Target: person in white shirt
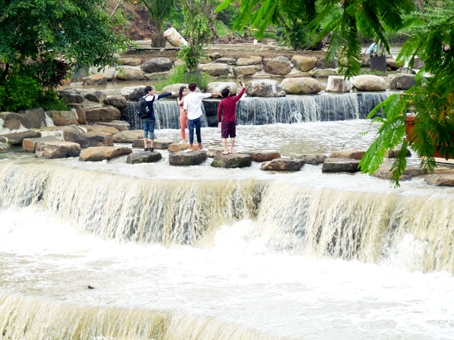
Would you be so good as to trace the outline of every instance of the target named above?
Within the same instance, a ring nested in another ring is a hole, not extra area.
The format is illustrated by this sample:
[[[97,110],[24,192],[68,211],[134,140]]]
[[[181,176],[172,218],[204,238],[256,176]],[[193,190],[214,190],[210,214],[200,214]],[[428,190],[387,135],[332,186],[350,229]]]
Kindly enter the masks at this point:
[[[189,137],[189,142],[190,146],[187,151],[193,151],[194,133],[194,129],[195,127],[197,137],[198,147],[198,151],[204,151],[202,144],[201,133],[201,117],[203,114],[202,107],[202,100],[214,96],[220,97],[222,95],[219,93],[196,93],[197,84],[193,82],[188,85],[189,93],[185,97],[183,106],[184,110],[187,114],[188,121]]]

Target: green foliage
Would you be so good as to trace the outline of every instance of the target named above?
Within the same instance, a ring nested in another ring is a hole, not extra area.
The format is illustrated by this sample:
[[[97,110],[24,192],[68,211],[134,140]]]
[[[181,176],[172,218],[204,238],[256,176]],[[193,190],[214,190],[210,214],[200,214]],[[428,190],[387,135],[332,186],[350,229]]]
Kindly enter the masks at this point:
[[[171,72],[170,76],[163,80],[159,82],[155,85],[157,89],[161,89],[168,85],[179,83],[185,84],[189,84],[191,82],[195,82],[201,90],[205,90],[208,84],[211,80],[211,78],[208,74],[199,71],[193,72],[188,72],[185,66],[176,66]]]
[[[214,18],[211,14],[211,10],[214,2],[213,0],[183,0],[183,5],[182,10],[184,17],[184,33],[187,38],[188,45],[180,50],[179,56],[185,61],[187,69],[191,73],[195,73],[198,67],[199,61],[203,54],[203,46],[209,43],[212,33],[211,27],[214,25]]]
[[[14,71],[20,74],[29,69],[29,61],[38,59],[43,56],[47,59],[52,60],[58,57],[63,57],[70,66],[76,68],[114,64],[113,54],[119,50],[126,47],[126,40],[115,33],[113,29],[116,23],[109,15],[106,10],[106,2],[102,0],[37,0],[33,1],[25,0],[18,0],[14,1],[0,1],[0,60],[8,66],[0,76],[0,86],[4,83],[9,72]]]
[[[11,75],[5,80],[3,85],[0,85],[0,111],[7,111],[16,112],[19,110],[31,108],[39,106],[39,95],[41,91],[41,87],[37,80],[30,77],[25,76]]]
[[[69,109],[68,105],[61,100],[55,91],[51,90],[44,92],[40,92],[38,101],[39,101],[38,107],[42,107],[45,111],[55,110],[56,111],[65,111],[69,110]]]

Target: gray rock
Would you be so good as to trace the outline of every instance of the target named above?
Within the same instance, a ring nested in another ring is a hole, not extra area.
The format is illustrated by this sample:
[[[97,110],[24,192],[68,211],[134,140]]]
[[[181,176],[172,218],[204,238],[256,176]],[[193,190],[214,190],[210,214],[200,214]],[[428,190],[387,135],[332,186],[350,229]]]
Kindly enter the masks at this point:
[[[25,138],[23,141],[22,145],[22,149],[25,151],[34,153],[36,150],[37,144],[41,142],[60,141],[58,140],[61,140],[56,137],[52,136],[45,136],[47,137],[33,138]]]
[[[147,151],[141,151],[143,152],[131,153],[129,154],[127,158],[126,162],[132,164],[147,163],[151,163],[160,161],[162,159],[162,155],[158,152],[155,151],[151,152]]]
[[[222,155],[216,156],[213,160],[211,164],[212,167],[223,168],[235,168],[250,167],[252,162],[252,157],[250,154],[246,154],[236,153],[237,154]]]
[[[116,157],[124,155],[129,155],[133,150],[127,147],[103,146],[98,146],[96,147],[90,147],[82,151],[79,158],[80,161],[96,161],[109,160]]]
[[[70,142],[62,141],[51,141],[47,142],[39,142],[36,147],[35,155],[39,158],[45,158],[49,159],[60,158],[75,157],[80,155],[81,149],[79,144]]]
[[[175,166],[184,166],[199,165],[206,161],[208,155],[204,152],[196,151],[186,152],[179,152],[169,153],[169,164]]]
[[[21,132],[7,134],[1,135],[6,138],[7,138],[9,144],[13,145],[14,146],[21,146],[25,138],[36,138],[41,137],[41,132],[36,131],[32,130],[29,130]]]
[[[316,165],[324,163],[325,159],[326,161],[327,156],[322,154],[311,154],[307,155],[302,155],[295,158],[300,159],[306,164]]]
[[[345,172],[351,173],[359,171],[359,160],[348,158],[327,158],[324,162],[322,168],[322,172],[326,173],[330,173]]]
[[[153,58],[145,62],[140,66],[142,70],[146,73],[162,72],[169,71],[172,69],[173,65],[171,60],[167,58],[161,57],[159,58]]]
[[[259,151],[254,151],[248,152],[251,154],[252,158],[253,161],[258,162],[270,161],[274,159],[281,158],[281,154],[279,152],[272,150],[261,150]]]

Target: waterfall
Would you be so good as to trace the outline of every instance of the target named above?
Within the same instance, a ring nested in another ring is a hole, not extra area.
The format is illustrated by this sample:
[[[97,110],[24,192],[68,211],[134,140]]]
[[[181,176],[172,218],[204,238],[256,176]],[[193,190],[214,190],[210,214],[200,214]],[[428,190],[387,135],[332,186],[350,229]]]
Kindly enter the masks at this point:
[[[167,312],[158,312],[136,309],[131,309],[74,306],[70,304],[60,304],[42,299],[32,299],[19,296],[4,295],[0,293],[0,327],[2,339],[18,339],[25,340],[50,339],[69,340],[73,339],[102,340],[125,339],[144,340],[157,339],[196,339],[200,340],[225,339],[265,340],[270,338],[258,331],[240,328],[204,317],[199,317],[182,313],[174,314]]]
[[[426,191],[409,195],[393,192],[368,192],[331,188],[313,188],[306,185],[252,180],[174,180],[154,178],[141,178],[71,167],[53,163],[36,163],[24,165],[19,162],[9,162],[0,167],[0,207],[35,205],[83,230],[106,239],[135,242],[141,244],[156,243],[165,245],[184,244],[198,247],[207,244],[220,225],[246,219],[256,220],[259,227],[255,232],[257,236],[267,238],[269,252],[289,252],[293,254],[358,260],[367,263],[381,263],[398,259],[402,263],[408,263],[409,270],[438,271],[448,271],[454,274],[454,256],[451,245],[454,241],[454,196],[440,192]]]
[[[364,119],[374,107],[387,98],[388,93],[349,93],[345,94],[329,94],[298,96],[291,96],[275,98],[247,97],[240,100],[237,105],[237,125],[261,125],[281,123],[286,124],[320,121],[332,121],[356,119]],[[157,117],[157,129],[179,129],[179,110],[175,100],[162,100],[155,103],[155,109]],[[203,100],[204,105],[202,107],[204,111],[202,126],[217,127],[217,117],[218,99]],[[130,123],[133,129],[142,129],[141,121],[135,113],[136,103],[128,103],[126,108],[122,110],[122,118]]]
[[[160,100],[153,103],[156,120],[156,129],[179,129],[180,124],[179,120],[180,114],[179,107],[176,100]],[[137,103],[133,102],[127,102],[127,106],[121,110],[121,118],[126,121],[130,123],[132,129],[142,129],[142,120],[138,117],[136,113],[137,107]],[[202,117],[202,127],[208,126],[206,117],[204,114]]]

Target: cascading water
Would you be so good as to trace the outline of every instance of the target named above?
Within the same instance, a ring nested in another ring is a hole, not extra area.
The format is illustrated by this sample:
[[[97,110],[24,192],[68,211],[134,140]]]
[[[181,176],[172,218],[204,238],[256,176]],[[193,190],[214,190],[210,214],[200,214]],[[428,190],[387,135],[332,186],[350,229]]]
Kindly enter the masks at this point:
[[[388,93],[349,93],[340,95],[330,94],[307,96],[290,96],[274,98],[246,97],[239,101],[237,109],[237,125],[260,125],[282,123],[286,124],[306,122],[348,120],[365,118],[374,107],[387,98]],[[157,114],[157,125],[159,129],[179,128],[179,110],[175,100],[162,100],[154,104]],[[219,99],[209,99],[204,101],[204,107],[203,126],[217,127],[217,110]],[[130,103],[122,112],[122,118],[130,123],[133,129],[141,129],[141,122],[135,113],[136,103]]]
[[[125,164],[124,159],[94,163],[80,162],[76,159],[38,160],[28,155],[0,154],[0,339],[286,339],[391,339],[450,339],[454,329],[453,285],[454,257],[452,249],[454,230],[453,211],[454,189],[429,187],[420,179],[402,183],[402,188],[391,188],[388,182],[360,174],[322,174],[319,166],[305,165],[301,172],[279,173],[261,171],[258,163],[247,169],[215,169],[206,164],[193,167],[169,167],[167,151],[162,151],[163,162],[151,164]],[[343,122],[312,122],[297,124],[275,124],[270,135],[270,126],[238,126],[238,150],[247,150],[265,145],[288,155],[295,153],[324,153],[341,149],[348,137],[366,129],[370,124],[362,119]],[[208,145],[220,146],[219,129],[205,128],[202,133]],[[160,138],[178,139],[179,130],[159,130]],[[372,135],[363,140],[352,140],[352,149],[370,143]]]

